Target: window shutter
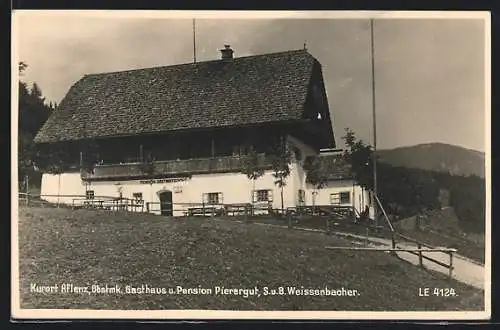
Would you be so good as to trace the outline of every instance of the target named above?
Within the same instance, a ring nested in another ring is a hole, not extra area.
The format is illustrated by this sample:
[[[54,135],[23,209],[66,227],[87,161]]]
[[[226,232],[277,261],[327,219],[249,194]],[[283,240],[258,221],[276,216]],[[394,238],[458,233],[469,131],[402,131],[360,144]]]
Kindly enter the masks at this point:
[[[208,199],[208,193],[203,193],[202,198],[203,203],[208,204],[209,200]]]
[[[218,204],[223,204],[223,193],[219,192],[221,193],[218,193]]]
[[[273,192],[272,190],[268,190],[268,201],[271,202],[273,201]]]
[[[257,190],[253,190],[252,194],[253,198],[253,202],[257,202],[258,200],[258,194]]]

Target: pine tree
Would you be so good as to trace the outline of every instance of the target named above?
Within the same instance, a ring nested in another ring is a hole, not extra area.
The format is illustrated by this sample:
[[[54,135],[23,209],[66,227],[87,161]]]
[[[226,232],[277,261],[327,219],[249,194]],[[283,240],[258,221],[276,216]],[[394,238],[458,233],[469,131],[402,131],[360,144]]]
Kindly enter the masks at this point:
[[[30,90],[27,83],[20,80],[18,86],[19,86],[18,111],[18,161],[19,181],[22,181],[26,175],[30,176],[29,182],[35,185],[39,185],[41,177],[40,173],[36,172],[34,159],[40,156],[36,146],[33,143],[33,139],[48,118],[52,110],[49,106],[45,104],[45,99],[39,86],[34,82]],[[24,62],[19,62],[19,73],[22,77],[29,66]]]

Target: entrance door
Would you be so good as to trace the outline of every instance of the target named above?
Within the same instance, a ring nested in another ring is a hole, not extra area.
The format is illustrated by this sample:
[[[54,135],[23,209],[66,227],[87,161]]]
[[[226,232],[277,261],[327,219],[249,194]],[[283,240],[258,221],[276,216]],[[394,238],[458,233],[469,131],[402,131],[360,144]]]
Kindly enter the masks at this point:
[[[161,215],[168,216],[172,216],[173,214],[172,193],[171,191],[164,191],[159,194]]]

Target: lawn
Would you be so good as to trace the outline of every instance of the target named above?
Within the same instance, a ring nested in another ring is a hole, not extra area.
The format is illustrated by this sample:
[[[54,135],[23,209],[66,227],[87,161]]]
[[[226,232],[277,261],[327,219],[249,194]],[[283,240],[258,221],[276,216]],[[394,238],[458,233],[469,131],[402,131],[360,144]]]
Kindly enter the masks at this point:
[[[170,220],[160,216],[99,211],[46,208],[20,208],[19,231],[21,308],[125,309],[302,310],[390,310],[396,311],[480,310],[484,308],[483,292],[446,278],[445,276],[420,269],[383,252],[332,251],[324,249],[326,245],[352,245],[349,241],[322,234],[262,226],[250,223],[245,224],[227,220],[189,218],[180,220]],[[349,296],[264,295],[264,287],[274,289],[292,287],[314,289],[336,289],[357,290],[357,294]],[[118,284],[123,293],[64,293],[60,292],[63,283],[91,289],[93,285],[113,287]],[[419,297],[419,287],[454,288],[458,297]],[[260,296],[225,295],[213,294],[216,286],[228,288],[258,288]],[[165,288],[167,294],[140,294],[124,293],[126,286],[141,287],[146,285],[150,288]],[[178,286],[185,288],[212,288],[212,294],[186,294],[178,290]],[[58,292],[38,293],[31,290],[34,284],[41,286],[58,285]],[[168,295],[170,287],[175,292]]]

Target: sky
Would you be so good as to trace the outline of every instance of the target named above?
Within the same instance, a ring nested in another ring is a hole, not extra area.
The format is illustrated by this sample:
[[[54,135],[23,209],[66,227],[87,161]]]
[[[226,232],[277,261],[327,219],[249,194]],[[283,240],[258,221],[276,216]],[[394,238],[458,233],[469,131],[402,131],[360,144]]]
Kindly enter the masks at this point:
[[[37,82],[47,100],[59,103],[71,86],[85,74],[117,71],[193,62],[193,26],[192,17],[196,15],[196,61],[217,59],[224,44],[230,44],[236,57],[298,49],[302,49],[305,42],[308,52],[321,62],[337,146],[343,147],[342,138],[345,128],[350,128],[364,141],[373,144],[373,118],[370,22],[368,16],[316,14],[285,13],[255,16],[236,16],[229,13],[184,13],[180,15],[156,12],[150,15],[140,15],[131,11],[124,15],[97,13],[32,11],[14,13],[14,58],[27,63],[29,67],[21,79],[29,83]],[[489,112],[486,90],[490,87],[486,83],[486,20],[477,17],[459,18],[440,18],[436,17],[404,18],[400,15],[375,19],[373,29],[376,121],[377,125],[377,148],[384,149],[433,142],[447,143],[482,151],[487,147],[485,136],[485,117]]]

